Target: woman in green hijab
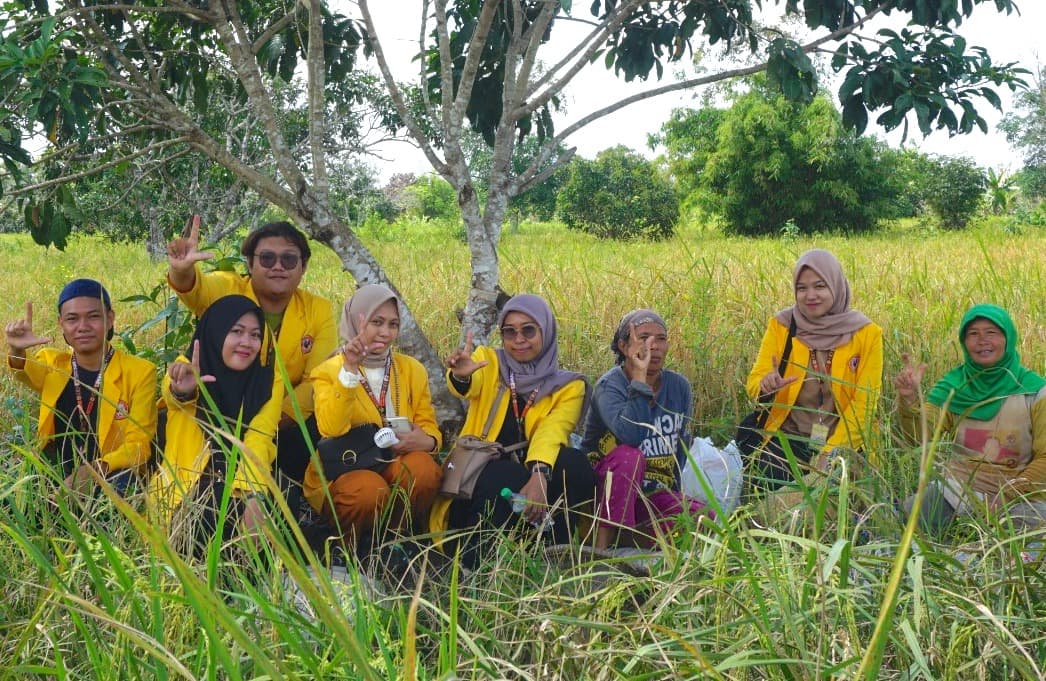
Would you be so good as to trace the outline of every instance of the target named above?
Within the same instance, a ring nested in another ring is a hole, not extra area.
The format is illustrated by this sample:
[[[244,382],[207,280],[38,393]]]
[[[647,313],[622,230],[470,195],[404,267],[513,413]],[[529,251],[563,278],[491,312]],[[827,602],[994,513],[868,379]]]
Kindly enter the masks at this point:
[[[1017,349],[1018,335],[1012,319],[1003,308],[985,303],[971,308],[962,319],[959,332],[965,362],[950,371],[930,389],[924,407],[930,433],[941,419],[944,432],[951,436],[953,444],[944,457],[940,478],[929,485],[919,517],[923,530],[937,533],[946,528],[956,514],[969,514],[979,507],[997,510],[1005,506],[1010,517],[1018,522],[1037,524],[1046,519],[1046,398],[1046,379],[1022,365]],[[917,393],[926,365],[915,365],[904,355],[904,367],[895,379],[901,427],[908,436],[918,439],[922,430]],[[911,498],[904,505],[910,512]]]

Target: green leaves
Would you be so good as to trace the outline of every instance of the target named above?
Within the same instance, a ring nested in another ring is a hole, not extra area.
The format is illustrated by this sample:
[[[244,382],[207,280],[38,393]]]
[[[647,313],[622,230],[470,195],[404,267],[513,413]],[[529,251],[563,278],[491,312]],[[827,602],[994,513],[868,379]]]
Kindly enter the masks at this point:
[[[978,47],[967,49],[966,39],[941,27],[933,31],[907,29],[898,32],[883,30],[878,33],[884,39],[879,49],[871,52],[854,42],[842,46],[833,57],[832,67],[838,71],[852,63],[839,90],[844,124],[861,133],[867,127],[869,112],[882,111],[875,121],[889,131],[905,123],[909,114],[914,113],[919,128],[925,136],[935,129],[943,129],[952,134],[968,133],[976,127],[986,131],[987,125],[975,106],[982,100],[999,109],[1001,102],[993,87],[1005,86],[1013,90],[1025,86],[1020,76],[1028,72],[1013,64],[995,65],[986,51]]]
[[[778,38],[772,41],[768,49],[769,54],[767,74],[771,82],[776,84],[788,100],[805,104],[812,101],[817,90],[816,73],[813,65],[808,56],[795,41],[783,38]]]

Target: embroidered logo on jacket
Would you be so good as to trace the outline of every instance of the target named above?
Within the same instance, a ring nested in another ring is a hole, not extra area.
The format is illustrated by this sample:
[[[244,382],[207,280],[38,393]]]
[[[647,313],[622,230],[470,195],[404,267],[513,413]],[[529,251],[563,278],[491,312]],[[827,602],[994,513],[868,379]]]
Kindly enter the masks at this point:
[[[856,372],[859,365],[860,359],[860,355],[855,355],[850,358],[848,364],[848,368],[849,366],[850,371]]]
[[[314,342],[313,337],[309,335],[305,335],[301,341],[301,349],[304,354],[309,354],[313,348]]]
[[[116,406],[114,418],[116,420],[120,420],[128,418],[128,406],[126,402],[121,399]]]

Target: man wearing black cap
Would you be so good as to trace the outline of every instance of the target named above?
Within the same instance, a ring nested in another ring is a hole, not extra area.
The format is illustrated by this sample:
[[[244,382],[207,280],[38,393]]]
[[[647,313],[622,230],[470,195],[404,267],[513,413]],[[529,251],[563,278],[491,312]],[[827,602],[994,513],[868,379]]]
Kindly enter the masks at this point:
[[[153,363],[115,349],[111,344],[114,317],[109,294],[99,282],[89,279],[75,279],[63,288],[58,301],[59,324],[64,338],[72,351],[43,348],[27,359],[27,349],[52,341],[33,332],[32,302],[26,302],[26,318],[6,324],[5,330],[8,352],[7,362],[18,380],[39,393],[41,399],[38,432],[45,456],[62,470],[67,485],[79,491],[90,489],[92,468],[122,490],[133,471],[148,461],[151,454],[151,441],[156,431],[156,369]]]

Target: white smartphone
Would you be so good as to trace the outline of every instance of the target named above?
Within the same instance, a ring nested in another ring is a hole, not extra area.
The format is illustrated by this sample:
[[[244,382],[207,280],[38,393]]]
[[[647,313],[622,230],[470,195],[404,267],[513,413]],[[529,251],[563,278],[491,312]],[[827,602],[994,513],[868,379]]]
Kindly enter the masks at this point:
[[[397,416],[388,418],[389,425],[396,434],[405,434],[410,432],[412,428],[409,420],[407,417]]]

